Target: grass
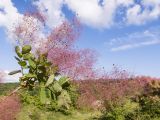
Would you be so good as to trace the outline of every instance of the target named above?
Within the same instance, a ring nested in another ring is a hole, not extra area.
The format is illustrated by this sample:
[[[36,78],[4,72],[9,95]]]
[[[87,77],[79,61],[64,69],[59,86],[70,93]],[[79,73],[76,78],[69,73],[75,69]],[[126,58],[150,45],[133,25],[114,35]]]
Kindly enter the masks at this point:
[[[101,112],[97,111],[82,111],[74,110],[70,113],[72,114],[66,115],[62,114],[61,112],[47,111],[42,110],[30,105],[26,106],[24,106],[21,111],[17,116],[17,120],[98,120],[98,119],[102,114]]]
[[[18,86],[18,83],[0,83],[0,96],[7,95],[7,94]]]

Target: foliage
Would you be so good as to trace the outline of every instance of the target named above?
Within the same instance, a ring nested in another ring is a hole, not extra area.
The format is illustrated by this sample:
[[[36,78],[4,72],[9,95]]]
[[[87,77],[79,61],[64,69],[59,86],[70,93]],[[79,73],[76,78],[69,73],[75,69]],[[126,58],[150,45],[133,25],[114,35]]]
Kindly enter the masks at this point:
[[[119,102],[123,101],[124,98],[130,98],[139,94],[143,91],[143,89],[146,84],[147,83],[145,79],[137,78],[133,79],[123,80],[112,80],[104,79],[94,80],[90,80],[78,81],[77,84],[79,85],[79,89],[80,95],[77,102],[79,108],[84,108],[88,107],[90,109],[95,109],[96,107],[93,103],[96,101],[102,101],[102,103],[103,105],[103,101],[110,101]],[[103,110],[103,106],[102,104],[101,107]]]
[[[65,90],[69,93],[73,106],[78,104],[79,108],[85,108],[92,107],[96,108],[96,106],[92,106],[95,101],[103,101],[104,108],[102,109],[103,116],[99,110],[99,112],[97,115],[97,110],[90,111],[87,109],[73,109],[70,106],[70,111],[64,110],[64,108],[57,110],[61,112],[49,111],[57,106],[55,101],[52,101],[52,103],[44,106],[41,105],[39,97],[39,85],[40,84],[36,83],[34,89],[28,92],[27,87],[20,91],[21,97],[22,102],[23,100],[23,107],[21,111],[17,117],[18,120],[34,120],[39,119],[50,120],[54,119],[67,120],[82,120],[87,119],[91,120],[95,119],[102,120],[131,120],[159,120],[160,118],[159,114],[160,108],[159,81],[146,77],[137,77],[136,80],[117,81],[113,80],[114,81],[100,80],[94,81],[92,80],[71,82],[70,86]],[[8,84],[7,84],[8,87],[12,85]],[[120,92],[121,89],[124,92]],[[62,114],[62,112],[68,115]],[[112,97],[107,96],[108,94]],[[116,97],[119,95],[121,97]],[[105,94],[105,96],[101,96]],[[91,96],[95,96],[94,98]],[[5,88],[7,87],[2,87]],[[77,99],[78,96],[78,101]]]
[[[45,54],[38,54],[36,57],[31,51],[31,47],[30,45],[26,45],[21,47],[20,46],[16,46],[15,49],[17,56],[15,56],[16,59],[21,67],[22,77],[20,77],[20,87],[23,88],[27,89],[28,91],[23,94],[23,101],[25,101],[29,103],[37,103],[34,105],[39,105],[37,104],[48,106],[52,106],[52,109],[56,109],[57,110],[62,109],[67,110],[69,109],[72,102],[68,90],[71,84],[70,81],[71,80],[67,77],[62,77],[57,81],[55,78],[58,72],[58,68],[57,66],[53,66],[47,59],[47,53]],[[8,74],[14,74],[19,73],[19,70],[18,70],[10,73]],[[35,90],[36,84],[39,90],[38,95]],[[37,98],[38,97],[39,99],[39,103]]]
[[[146,113],[151,120],[153,119],[160,118],[160,81],[158,80],[152,80],[152,82],[151,80],[145,88],[143,94],[142,94],[139,96],[138,97],[136,101],[138,102],[141,108],[140,113],[141,111],[142,116],[144,113],[146,116]]]
[[[73,114],[65,115],[60,112],[51,111],[43,110],[31,105],[27,105],[29,106],[24,106],[19,114],[17,115],[16,120],[98,120],[98,117],[102,115],[101,114],[99,111],[81,111],[77,110],[71,111],[72,113]]]
[[[138,104],[129,100],[127,100],[123,103],[119,104],[117,104],[107,101],[106,104],[106,112],[104,116],[103,115],[102,119],[107,120],[125,120],[128,115],[136,113],[135,112],[135,110],[139,109],[139,108]]]
[[[107,101],[105,105],[106,109],[105,113],[102,118],[102,119],[113,120],[159,120],[160,118],[160,84],[159,80],[151,80],[143,87],[144,89],[145,90],[141,92],[141,94],[133,96],[134,97],[127,100],[127,101],[122,103],[118,102],[115,104],[112,100],[111,104]],[[128,100],[130,102],[127,102]]]

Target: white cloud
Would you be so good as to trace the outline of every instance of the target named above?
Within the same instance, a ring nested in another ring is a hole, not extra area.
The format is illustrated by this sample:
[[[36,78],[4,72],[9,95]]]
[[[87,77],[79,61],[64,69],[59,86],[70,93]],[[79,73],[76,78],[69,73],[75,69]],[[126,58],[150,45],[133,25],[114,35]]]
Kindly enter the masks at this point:
[[[22,16],[18,11],[17,9],[13,4],[11,0],[1,0],[0,3],[0,10],[1,8],[0,15],[0,27],[4,27],[8,29],[11,29],[14,23],[16,23],[17,20]]]
[[[123,5],[127,7],[133,4],[134,4],[134,0],[117,0],[117,4],[119,5]]]
[[[33,1],[33,3],[38,9],[47,19],[47,24],[49,28],[55,27],[60,24],[65,20],[66,20],[66,17],[62,10],[63,6],[67,4],[68,8],[76,14],[78,14],[78,18],[82,21],[81,22],[89,26],[97,28],[108,28],[115,24],[116,15],[118,12],[120,7],[126,8],[121,11],[124,13],[122,17],[126,20],[124,21],[120,21],[129,24],[134,24],[139,25],[144,24],[149,21],[156,20],[160,17],[160,0],[142,0],[139,4],[134,1],[136,0],[35,0],[37,1]],[[10,28],[14,22],[16,22],[18,18],[22,16],[18,11],[11,0],[1,0],[0,5],[0,26]]]
[[[114,13],[115,15],[116,5],[116,1],[114,0],[110,1],[112,0],[107,0],[103,1],[102,5],[99,4],[99,0],[66,0],[66,4],[68,5],[69,9],[70,9],[77,14],[78,14],[78,16],[82,22],[90,26],[101,28],[101,27],[104,28],[109,26],[112,25],[113,21]]]
[[[81,22],[89,26],[97,28],[108,28],[114,25],[115,20],[116,16],[115,16],[119,9],[119,7],[124,7],[123,13],[125,21],[126,19],[125,23],[129,24],[133,24],[140,25],[145,23],[159,18],[160,14],[160,4],[159,0],[142,0],[140,4],[137,3],[133,0],[84,0],[40,0],[35,2],[41,12],[43,12],[48,17],[48,21],[47,21],[49,26],[54,26],[62,22],[65,18],[65,16],[62,10],[63,5],[66,4],[70,10],[77,14],[79,19],[81,20]]]
[[[53,27],[58,24],[62,22],[65,18],[65,16],[62,10],[63,5],[66,4],[71,11],[72,11],[79,16],[78,17],[81,21],[83,23],[89,26],[97,28],[107,28],[114,24],[114,19],[116,11],[119,6],[127,7],[135,2],[132,1],[134,0],[101,0],[103,1],[97,0],[45,0],[41,0],[34,2],[34,6],[35,4],[42,13],[48,17],[47,22],[49,26]]]
[[[160,44],[160,40],[153,40],[149,41],[143,42],[131,44],[127,44],[120,46],[112,48],[111,47],[111,51],[116,52],[114,51],[119,51],[131,49],[139,47],[152,45],[159,44]]]
[[[47,24],[50,28],[55,27],[60,24],[62,23],[62,22],[65,18],[65,16],[62,11],[63,0],[40,0],[32,3],[37,6],[38,10],[44,15],[45,15],[45,16],[47,20]]]
[[[126,17],[126,21],[127,19],[128,24],[132,24],[141,25],[146,23],[146,22],[158,19],[160,16],[160,0],[142,0],[141,3],[142,4],[136,4],[127,10]]]
[[[134,1],[132,0],[102,0],[102,2],[100,5],[100,0],[65,0],[65,1],[69,8],[70,9],[77,14],[81,21],[87,25],[97,28],[107,28],[111,27],[114,23],[114,18],[116,17],[115,15],[118,9],[118,7],[122,6],[124,7],[128,7],[134,3]]]
[[[151,28],[148,30],[147,30],[140,32],[130,34],[123,37],[113,38],[115,39],[110,40],[110,41],[105,43],[106,45],[106,46],[110,47],[110,50],[116,52],[114,51],[119,51],[131,49],[145,46],[160,44],[160,36],[159,27],[155,28]]]
[[[14,75],[8,75],[9,71],[7,70],[0,70],[0,72],[2,72],[4,76],[3,75],[2,82],[18,82],[19,81],[19,77],[23,76],[19,73]]]

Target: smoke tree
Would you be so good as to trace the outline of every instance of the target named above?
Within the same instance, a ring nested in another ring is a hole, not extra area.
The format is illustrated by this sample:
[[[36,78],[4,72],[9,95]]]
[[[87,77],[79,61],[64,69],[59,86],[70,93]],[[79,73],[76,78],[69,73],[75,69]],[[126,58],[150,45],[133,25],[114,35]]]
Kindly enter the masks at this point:
[[[75,42],[80,33],[81,29],[81,25],[77,19],[74,19],[70,22],[66,20],[60,25],[52,29],[45,25],[46,19],[43,15],[39,13],[38,14],[28,13],[30,14],[25,14],[22,19],[15,25],[13,30],[14,36],[17,40],[17,44],[21,45],[22,46],[28,44],[32,45],[32,51],[36,54],[43,54],[43,53],[47,54],[47,56],[48,60],[52,62],[53,65],[58,67],[59,73],[63,74],[61,75],[66,75],[73,79],[87,79],[95,77],[94,64],[96,62],[96,58],[95,51],[93,51],[89,49],[75,49]]]
[[[21,89],[28,91],[34,91],[38,85],[38,93],[40,104],[44,106],[48,105],[53,109],[66,109],[68,110],[74,101],[72,98],[71,93],[76,92],[72,88],[72,84],[69,78],[76,79],[84,79],[94,77],[95,73],[93,69],[93,66],[96,60],[95,54],[93,50],[87,49],[80,49],[82,50],[75,49],[74,45],[76,40],[79,35],[80,29],[80,24],[78,20],[74,18],[71,22],[65,21],[57,27],[52,29],[45,25],[45,17],[39,13],[37,14],[25,14],[21,20],[14,25],[13,32],[13,36],[17,40],[15,50],[16,54],[15,58],[20,66],[22,70],[18,70],[8,73],[11,75],[21,72],[22,74],[19,80],[20,84],[18,88],[11,93],[13,93]],[[57,81],[56,78],[59,73],[63,76]],[[37,95],[31,95],[32,97]]]

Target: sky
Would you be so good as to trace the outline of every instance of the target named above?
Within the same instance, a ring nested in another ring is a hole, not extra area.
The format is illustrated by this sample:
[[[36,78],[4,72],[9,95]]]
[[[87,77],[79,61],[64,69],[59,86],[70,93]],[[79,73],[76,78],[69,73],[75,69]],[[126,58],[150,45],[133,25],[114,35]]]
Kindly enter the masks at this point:
[[[160,57],[159,53],[160,49],[160,0],[1,0],[0,3],[0,55],[1,59],[0,66],[0,70],[7,72],[14,70],[19,68],[13,56],[16,54],[14,54],[13,39],[9,36],[9,31],[18,20],[23,16],[25,12],[37,10],[45,15],[47,19],[46,25],[51,28],[55,27],[61,24],[64,20],[68,20],[76,16],[80,21],[82,25],[83,29],[75,45],[79,48],[90,48],[96,50],[98,54],[98,58],[97,67],[104,67],[107,71],[111,70],[113,64],[117,65],[124,69],[137,75],[143,75],[155,77],[160,77]],[[16,77],[12,77],[6,76],[7,81],[14,81]]]

